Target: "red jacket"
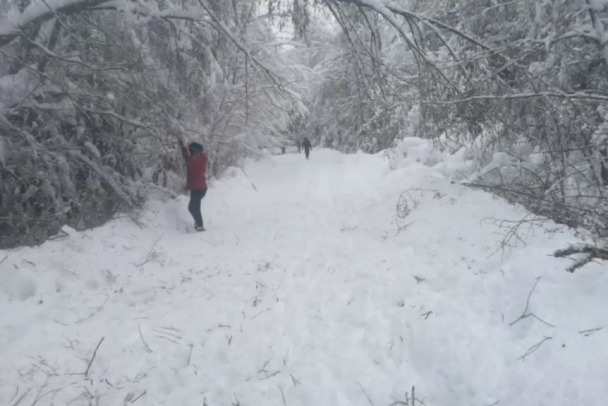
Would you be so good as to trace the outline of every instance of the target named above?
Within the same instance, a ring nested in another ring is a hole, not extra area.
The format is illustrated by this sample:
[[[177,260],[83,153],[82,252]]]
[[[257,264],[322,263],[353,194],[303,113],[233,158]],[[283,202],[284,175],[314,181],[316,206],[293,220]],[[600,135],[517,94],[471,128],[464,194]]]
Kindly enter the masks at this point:
[[[188,149],[184,147],[182,151],[187,167],[187,188],[190,190],[200,190],[207,189],[206,176],[206,171],[208,159],[206,153],[196,153],[190,156]]]

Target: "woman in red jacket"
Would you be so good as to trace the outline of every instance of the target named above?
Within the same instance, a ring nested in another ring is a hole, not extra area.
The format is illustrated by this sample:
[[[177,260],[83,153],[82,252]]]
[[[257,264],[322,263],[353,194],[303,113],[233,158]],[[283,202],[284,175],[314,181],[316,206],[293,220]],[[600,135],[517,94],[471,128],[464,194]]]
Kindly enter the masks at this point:
[[[187,149],[184,144],[180,139],[181,148],[187,167],[187,187],[190,191],[190,200],[188,209],[195,221],[195,231],[205,231],[200,208],[202,199],[205,195],[207,190],[206,175],[206,171],[208,159],[201,144],[194,142],[190,143]]]

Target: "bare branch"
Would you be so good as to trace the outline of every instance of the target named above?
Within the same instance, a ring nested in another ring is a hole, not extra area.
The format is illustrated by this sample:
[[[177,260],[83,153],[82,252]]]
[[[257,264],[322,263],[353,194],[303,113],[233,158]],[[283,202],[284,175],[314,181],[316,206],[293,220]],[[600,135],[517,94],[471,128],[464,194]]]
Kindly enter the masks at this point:
[[[96,356],[98,350],[103,341],[104,341],[105,337],[102,337],[98,343],[89,362],[85,372],[84,373],[85,378],[88,378],[88,374],[92,364]]]
[[[374,406],[374,404],[372,400],[368,394],[365,390],[363,386],[358,382],[356,382],[359,387],[360,388],[362,392],[365,396],[368,402],[371,406]]]
[[[149,353],[153,352],[153,351],[149,346],[144,339],[141,328],[141,326],[142,325],[138,324],[140,338],[146,349]]]
[[[598,327],[596,328],[583,330],[579,331],[579,334],[583,334],[585,336],[590,336],[590,335],[603,329],[603,327]]]
[[[523,319],[530,317],[532,317],[551,327],[556,327],[551,324],[543,320],[537,316],[529,310],[530,305],[530,301],[533,293],[541,278],[542,277],[537,277],[535,282],[532,288],[529,293],[527,298],[525,307],[521,315],[515,320],[509,324],[511,326]]]
[[[539,349],[541,345],[547,341],[552,339],[552,337],[547,336],[543,336],[545,337],[540,341],[529,348],[526,352],[526,353],[516,359],[519,360],[525,361],[525,358],[533,353]]]

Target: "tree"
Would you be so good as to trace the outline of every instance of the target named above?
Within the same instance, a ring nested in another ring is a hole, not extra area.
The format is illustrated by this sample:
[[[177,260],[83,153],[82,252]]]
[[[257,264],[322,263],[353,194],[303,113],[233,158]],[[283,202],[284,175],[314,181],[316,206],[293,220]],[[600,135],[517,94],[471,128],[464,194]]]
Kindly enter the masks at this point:
[[[0,246],[40,242],[66,224],[81,228],[99,224],[120,210],[129,210],[144,202],[154,182],[163,187],[178,188],[181,170],[175,148],[176,137],[201,140],[210,152],[215,174],[261,146],[278,142],[282,128],[286,127],[293,97],[283,88],[282,79],[266,66],[277,61],[268,30],[258,21],[260,2],[240,1],[225,2],[199,0],[131,3],[96,0],[48,0],[13,10],[16,16],[0,25]]]

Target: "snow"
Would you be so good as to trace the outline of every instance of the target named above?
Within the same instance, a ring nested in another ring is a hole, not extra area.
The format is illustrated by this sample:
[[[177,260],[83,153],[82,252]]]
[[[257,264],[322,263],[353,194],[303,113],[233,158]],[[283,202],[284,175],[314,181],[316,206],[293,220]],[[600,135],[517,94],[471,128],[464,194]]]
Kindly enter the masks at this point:
[[[35,75],[27,70],[23,69],[12,75],[7,75],[0,77],[0,113],[7,109],[20,102],[30,93],[35,90],[38,83],[35,79]]]
[[[522,224],[515,235],[508,234],[513,221],[526,217],[526,211],[491,195],[450,182],[449,167],[427,145],[414,139],[405,141],[398,162],[383,155],[344,155],[328,150],[313,150],[310,162],[294,154],[267,157],[214,182],[202,204],[207,233],[193,233],[185,196],[168,202],[153,201],[139,217],[121,217],[99,228],[82,232],[66,228],[61,237],[38,247],[0,251],[0,404],[111,405],[385,405],[404,400],[414,385],[416,397],[428,405],[599,405],[608,395],[604,380],[608,373],[608,315],[605,310],[608,275],[605,264],[592,263],[572,274],[564,272],[570,261],[551,257],[552,251],[580,241],[573,232],[549,222]],[[397,203],[406,201],[409,209],[396,212]],[[465,160],[461,151],[453,159]],[[513,245],[500,250],[503,241]]]
[[[76,5],[82,3],[92,5],[110,0],[101,0],[97,1],[93,0],[48,0],[44,1],[33,1],[24,11],[24,12],[11,19],[0,24],[0,36],[7,35],[19,30],[22,27],[48,13],[49,9],[56,10]]]
[[[590,0],[589,3],[590,7],[594,10],[599,11],[603,10],[608,4],[608,0]]]

